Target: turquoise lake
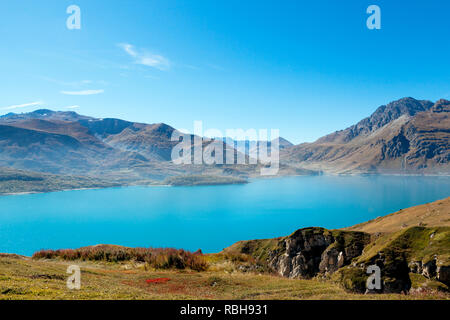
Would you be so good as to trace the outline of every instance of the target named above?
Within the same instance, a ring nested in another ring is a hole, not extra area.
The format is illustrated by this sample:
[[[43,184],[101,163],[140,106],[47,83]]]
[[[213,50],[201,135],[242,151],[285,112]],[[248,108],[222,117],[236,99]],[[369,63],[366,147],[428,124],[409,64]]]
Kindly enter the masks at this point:
[[[287,235],[302,227],[317,226],[328,228],[341,228],[369,220],[404,208],[437,200],[450,196],[450,177],[388,176],[304,176],[255,180],[246,185],[183,187],[131,187],[8,196],[0,196],[0,252],[29,255],[40,249],[74,248],[101,243],[149,247],[172,247],[196,250],[200,248],[205,252],[217,252],[239,240],[275,237]]]

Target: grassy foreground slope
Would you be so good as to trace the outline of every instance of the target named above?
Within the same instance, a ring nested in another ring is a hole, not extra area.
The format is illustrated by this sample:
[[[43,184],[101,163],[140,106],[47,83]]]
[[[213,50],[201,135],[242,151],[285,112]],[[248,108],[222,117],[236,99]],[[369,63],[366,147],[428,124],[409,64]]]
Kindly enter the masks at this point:
[[[217,262],[206,272],[197,272],[190,270],[146,270],[144,265],[132,262],[122,263],[112,263],[85,261],[79,261],[75,263],[81,267],[81,290],[68,290],[66,286],[67,268],[72,262],[57,260],[35,260],[30,258],[4,255],[0,259],[0,299],[298,299],[450,299],[445,293],[436,292],[427,294],[400,295],[396,294],[366,295],[349,293],[336,283],[319,279],[305,280],[284,278],[267,274],[253,273],[246,273],[235,270],[226,262]],[[168,278],[168,282],[160,283],[147,283],[146,280]]]
[[[375,233],[379,232],[386,233],[392,233],[412,226],[435,227],[450,226],[450,197],[430,203],[404,209],[394,213],[381,217],[350,227],[343,229],[350,231],[360,231],[370,233]]]
[[[367,276],[361,268],[372,264],[382,265],[385,271],[383,276],[386,286],[399,290],[403,287],[410,287],[412,291],[437,290],[448,290],[449,279],[448,274],[450,263],[450,196],[448,198],[409,208],[344,229],[350,231],[359,231],[371,234],[373,239],[365,248],[363,254],[356,259],[354,265],[343,268],[334,276],[349,289],[355,291],[364,291]]]

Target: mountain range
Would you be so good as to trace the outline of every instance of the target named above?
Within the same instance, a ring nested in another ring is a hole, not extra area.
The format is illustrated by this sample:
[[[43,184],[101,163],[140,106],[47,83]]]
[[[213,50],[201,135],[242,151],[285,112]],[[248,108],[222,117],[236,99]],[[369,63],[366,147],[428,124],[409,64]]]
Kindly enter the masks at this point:
[[[164,123],[148,124],[108,118],[103,119],[80,115],[76,113],[41,109],[33,112],[20,114],[10,113],[0,117],[0,167],[7,168],[2,170],[23,170],[54,175],[66,175],[96,177],[121,183],[145,183],[163,180],[170,176],[192,175],[231,176],[245,178],[258,176],[261,164],[253,165],[232,164],[228,165],[176,165],[171,160],[172,149],[178,142],[170,140],[176,129]],[[443,99],[436,102],[404,98],[376,108],[373,114],[348,128],[325,136],[312,143],[293,144],[280,137],[280,175],[316,174],[321,172],[330,173],[443,174],[449,174],[450,142],[450,102]],[[225,146],[225,152],[233,152],[237,157],[236,144],[220,140]],[[203,139],[203,146],[219,140]],[[245,140],[247,158],[250,144]],[[259,149],[260,142],[252,145]]]
[[[449,146],[450,138],[450,101],[442,99],[434,103],[429,101],[404,98],[376,108],[373,114],[347,129],[335,132],[325,136],[312,143],[303,143],[281,151],[283,161],[290,165],[333,173],[373,173],[396,174],[449,174],[450,150]]]

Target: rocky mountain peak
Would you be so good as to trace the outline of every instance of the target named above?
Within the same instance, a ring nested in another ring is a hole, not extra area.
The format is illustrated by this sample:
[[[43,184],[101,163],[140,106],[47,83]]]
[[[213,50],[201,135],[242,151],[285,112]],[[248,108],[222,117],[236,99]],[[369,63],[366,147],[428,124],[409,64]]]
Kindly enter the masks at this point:
[[[433,102],[426,100],[417,100],[410,97],[406,97],[378,107],[372,115],[362,120],[356,124],[344,130],[338,131],[324,137],[320,138],[317,142],[321,143],[326,142],[346,143],[361,135],[368,134],[388,124],[404,115],[413,116],[420,112],[428,110],[433,107]]]
[[[435,112],[450,112],[450,102],[449,100],[441,99],[437,101],[432,108],[432,111]]]
[[[89,119],[94,119],[87,116],[80,115],[75,112],[71,111],[55,111],[48,109],[39,109],[34,111],[26,113],[9,113],[0,117],[1,120],[5,122],[26,120],[39,119],[50,120],[71,121],[75,121]]]
[[[49,109],[39,109],[37,110],[36,110],[30,113],[30,114],[41,115],[47,115],[54,114],[55,112]]]
[[[151,126],[151,131],[155,133],[163,135],[169,138],[175,129],[172,127],[164,123],[158,123]]]
[[[420,112],[428,110],[432,108],[433,104],[431,101],[423,100],[417,100],[410,97],[406,97],[382,106],[378,107],[376,111],[369,117],[364,119],[350,128],[350,133],[349,138],[374,131],[380,128],[404,115],[413,116]]]

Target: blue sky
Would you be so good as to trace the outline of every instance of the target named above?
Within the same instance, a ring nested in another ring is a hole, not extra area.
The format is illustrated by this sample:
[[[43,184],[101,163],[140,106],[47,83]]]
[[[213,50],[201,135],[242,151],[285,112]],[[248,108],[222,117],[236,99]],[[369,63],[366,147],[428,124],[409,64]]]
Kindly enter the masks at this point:
[[[202,120],[206,129],[251,128],[280,128],[280,135],[296,143],[314,140],[323,135],[348,126],[369,115],[378,106],[405,96],[433,100],[450,97],[450,25],[448,21],[450,2],[445,0],[409,1],[234,1],[172,1],[168,0],[154,1],[51,0],[31,1],[1,1],[0,8],[0,36],[2,43],[0,54],[0,114],[11,112],[26,112],[41,108],[57,110],[73,110],[79,113],[99,117],[113,117],[149,123],[164,122],[178,128],[192,129],[194,120]],[[73,3],[81,7],[81,30],[67,30],[66,25],[66,8]],[[369,30],[366,26],[366,7],[376,3],[381,9],[381,30]]]

